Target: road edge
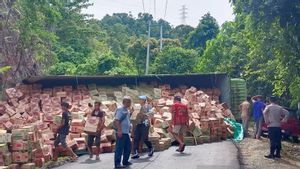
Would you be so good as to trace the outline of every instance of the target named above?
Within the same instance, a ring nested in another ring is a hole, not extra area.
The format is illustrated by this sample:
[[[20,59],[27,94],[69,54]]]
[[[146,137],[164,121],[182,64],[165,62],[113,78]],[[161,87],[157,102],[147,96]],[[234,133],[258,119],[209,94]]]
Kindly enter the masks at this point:
[[[243,158],[239,145],[238,147],[238,143],[232,140],[231,141],[236,148],[237,150],[237,158],[239,163],[239,167],[240,169],[244,169],[243,164],[242,166],[243,162]]]

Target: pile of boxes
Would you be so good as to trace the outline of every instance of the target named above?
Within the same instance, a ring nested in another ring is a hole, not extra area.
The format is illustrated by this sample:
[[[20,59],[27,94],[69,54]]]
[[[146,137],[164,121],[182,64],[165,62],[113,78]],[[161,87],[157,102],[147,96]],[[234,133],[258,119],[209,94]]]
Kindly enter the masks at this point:
[[[197,89],[194,87],[187,88],[185,85],[177,88],[172,88],[168,85],[142,84],[135,88],[130,88],[125,85],[113,88],[114,87],[96,86],[95,84],[85,85],[80,85],[75,88],[71,86],[59,86],[52,88],[43,88],[38,84],[31,85],[20,85],[13,88],[6,89],[7,100],[0,102],[0,166],[7,166],[12,169],[21,167],[27,169],[44,166],[46,162],[51,161],[53,154],[54,142],[55,134],[60,123],[62,111],[60,105],[62,101],[68,102],[71,106],[70,111],[72,115],[72,121],[70,129],[70,133],[67,139],[67,144],[78,152],[86,152],[87,144],[86,146],[87,132],[94,132],[97,128],[97,119],[89,118],[94,100],[99,100],[103,102],[102,109],[106,112],[105,119],[105,128],[101,136],[101,151],[105,153],[113,152],[115,147],[116,136],[112,126],[115,111],[122,103],[123,96],[127,95],[133,98],[133,103],[134,112],[130,119],[134,123],[136,119],[136,114],[139,112],[138,95],[146,95],[152,99],[153,111],[154,113],[148,139],[153,143],[156,151],[162,151],[169,148],[174,139],[170,131],[172,116],[170,109],[173,103],[173,97],[176,95],[182,95],[182,102],[188,106],[190,119],[189,124],[188,131],[185,136],[185,143],[188,145],[193,145],[223,140],[233,135],[228,130],[231,127],[224,123],[220,103],[219,105],[220,90],[216,89]]]

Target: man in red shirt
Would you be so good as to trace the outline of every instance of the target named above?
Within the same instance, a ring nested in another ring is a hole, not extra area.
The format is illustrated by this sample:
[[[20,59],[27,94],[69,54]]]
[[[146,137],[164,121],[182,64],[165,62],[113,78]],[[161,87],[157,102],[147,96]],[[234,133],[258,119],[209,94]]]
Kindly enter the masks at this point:
[[[185,148],[185,145],[183,139],[183,134],[186,133],[187,128],[189,120],[188,111],[188,110],[187,106],[181,103],[181,97],[179,96],[175,96],[174,99],[174,104],[173,104],[171,109],[172,115],[173,130],[172,132],[175,138],[179,143],[180,144],[178,149],[175,151],[182,152],[183,152]]]

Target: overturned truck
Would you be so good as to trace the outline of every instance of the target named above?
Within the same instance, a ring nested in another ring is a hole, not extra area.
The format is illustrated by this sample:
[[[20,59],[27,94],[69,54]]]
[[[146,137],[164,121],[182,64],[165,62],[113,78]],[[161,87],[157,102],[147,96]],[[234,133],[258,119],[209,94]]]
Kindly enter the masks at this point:
[[[220,141],[232,137],[231,127],[224,122],[220,103],[225,102],[229,105],[232,101],[231,94],[231,81],[227,74],[222,73],[207,74],[171,75],[127,76],[57,76],[31,77],[23,80],[23,84],[12,88],[6,89],[6,100],[0,103],[0,145],[5,151],[5,158],[11,159],[11,161],[7,160],[5,165],[13,165],[17,164],[34,165],[37,167],[41,167],[52,158],[52,153],[54,134],[61,117],[60,103],[64,100],[69,102],[72,106],[70,110],[73,118],[67,143],[71,147],[79,153],[86,153],[86,128],[93,130],[96,125],[91,125],[86,117],[91,111],[90,103],[94,100],[101,100],[106,114],[105,129],[101,136],[101,146],[102,152],[113,152],[116,138],[112,125],[113,118],[116,107],[121,104],[122,98],[125,94],[131,96],[134,102],[133,106],[135,110],[131,118],[132,122],[136,121],[135,116],[139,111],[139,107],[137,99],[139,95],[146,95],[153,99],[153,103],[155,110],[149,137],[154,146],[156,151],[161,151],[170,147],[171,143],[174,139],[168,130],[172,116],[170,112],[170,107],[173,103],[172,99],[175,94],[182,94],[184,103],[190,108],[190,116],[189,129],[185,136],[184,140],[187,145],[193,145]],[[236,97],[238,93],[234,93]]]

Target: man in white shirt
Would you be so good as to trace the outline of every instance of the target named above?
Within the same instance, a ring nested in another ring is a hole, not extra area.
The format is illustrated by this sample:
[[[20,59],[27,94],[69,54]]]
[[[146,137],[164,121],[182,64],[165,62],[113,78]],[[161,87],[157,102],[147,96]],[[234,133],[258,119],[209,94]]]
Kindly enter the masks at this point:
[[[263,113],[264,115],[265,123],[266,123],[268,127],[268,131],[270,142],[270,154],[264,157],[272,159],[273,158],[281,158],[280,154],[281,148],[281,122],[286,122],[288,118],[289,112],[282,107],[276,104],[277,100],[275,96],[271,96],[270,98],[270,102],[271,104],[266,107]],[[284,117],[282,120],[282,116],[284,116]]]

